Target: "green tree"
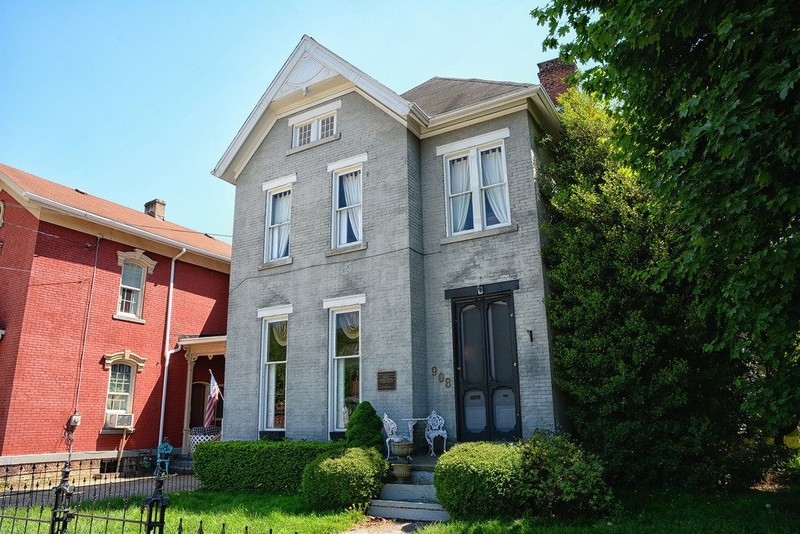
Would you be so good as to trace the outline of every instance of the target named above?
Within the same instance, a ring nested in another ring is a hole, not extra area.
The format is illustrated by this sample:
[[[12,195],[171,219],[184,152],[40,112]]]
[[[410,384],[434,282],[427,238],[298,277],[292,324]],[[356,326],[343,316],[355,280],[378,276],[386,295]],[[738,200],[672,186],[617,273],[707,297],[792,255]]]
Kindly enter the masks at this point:
[[[596,63],[582,75],[584,86],[614,104],[616,143],[641,174],[643,186],[660,202],[682,247],[679,255],[663,258],[658,268],[664,278],[674,272],[694,283],[695,295],[704,312],[715,321],[718,331],[706,348],[712,352],[723,348],[735,359],[746,363],[748,371],[739,384],[747,393],[745,407],[766,422],[777,443],[800,422],[800,188],[800,11],[790,0],[684,2],[676,0],[641,0],[625,2],[604,2],[593,0],[555,0],[532,11],[535,21],[550,26],[545,48],[558,48],[565,59]]]
[[[622,483],[679,483],[706,485],[733,477],[742,483],[759,474],[735,471],[750,462],[747,438],[738,432],[744,422],[734,381],[746,371],[743,365],[718,352],[705,353],[702,347],[712,332],[695,304],[689,284],[669,276],[656,289],[645,274],[675,251],[676,239],[638,175],[619,161],[610,140],[613,122],[597,101],[573,88],[560,98],[563,136],[542,141],[552,156],[544,169],[543,194],[549,203],[549,222],[544,226],[547,239],[543,250],[552,292],[546,303],[554,334],[555,383],[567,396],[568,415],[581,442],[605,461],[612,476]]]

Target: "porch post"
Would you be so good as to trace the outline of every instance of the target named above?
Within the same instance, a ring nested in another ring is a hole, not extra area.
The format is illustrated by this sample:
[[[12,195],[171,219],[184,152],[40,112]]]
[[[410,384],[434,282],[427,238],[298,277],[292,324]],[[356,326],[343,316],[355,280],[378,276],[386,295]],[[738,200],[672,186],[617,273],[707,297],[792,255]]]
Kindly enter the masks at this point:
[[[185,354],[187,361],[187,368],[186,387],[184,409],[183,438],[182,443],[182,454],[189,454],[191,446],[190,443],[190,421],[193,373],[196,357],[192,352],[191,348],[187,348]]]

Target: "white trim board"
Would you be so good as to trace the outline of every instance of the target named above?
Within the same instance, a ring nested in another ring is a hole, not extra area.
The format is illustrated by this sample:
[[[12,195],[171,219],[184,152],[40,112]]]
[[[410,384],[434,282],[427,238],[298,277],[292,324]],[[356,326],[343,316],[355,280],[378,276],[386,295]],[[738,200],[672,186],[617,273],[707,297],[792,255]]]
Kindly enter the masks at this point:
[[[365,304],[366,301],[365,294],[358,294],[354,295],[324,299],[323,300],[323,309],[340,308],[349,306]]]
[[[318,116],[324,115],[339,109],[341,108],[341,100],[336,100],[336,101],[311,109],[293,116],[288,119],[288,125],[291,127],[299,123],[305,122]]]
[[[367,153],[362,153],[362,154],[330,163],[327,166],[327,172],[332,172],[332,171],[344,168],[360,163],[366,162],[368,159]]]
[[[264,318],[273,317],[291,314],[293,311],[293,304],[286,304],[284,305],[280,305],[269,307],[261,308],[257,310],[257,318]]]
[[[474,147],[507,138],[511,135],[508,127],[491,132],[489,132],[474,137],[457,141],[436,147],[436,157],[450,153],[468,149]]]
[[[280,177],[272,180],[266,181],[262,183],[262,191],[267,191],[272,190],[296,182],[297,178],[297,174],[292,174],[286,176]]]

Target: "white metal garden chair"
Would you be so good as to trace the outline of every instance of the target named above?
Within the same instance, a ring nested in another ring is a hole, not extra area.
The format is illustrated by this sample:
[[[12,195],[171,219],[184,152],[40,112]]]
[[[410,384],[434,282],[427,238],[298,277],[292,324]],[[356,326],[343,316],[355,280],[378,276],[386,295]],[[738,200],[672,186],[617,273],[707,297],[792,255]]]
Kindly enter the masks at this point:
[[[405,439],[401,436],[397,435],[397,426],[395,422],[384,412],[383,420],[383,424],[384,430],[387,436],[386,442],[387,452],[387,460],[389,460],[391,453],[390,442],[398,442]]]
[[[436,456],[434,452],[434,442],[435,438],[440,437],[443,439],[443,452],[446,452],[447,433],[443,426],[445,422],[442,416],[439,415],[433,410],[426,420],[425,438],[429,446],[431,456]]]

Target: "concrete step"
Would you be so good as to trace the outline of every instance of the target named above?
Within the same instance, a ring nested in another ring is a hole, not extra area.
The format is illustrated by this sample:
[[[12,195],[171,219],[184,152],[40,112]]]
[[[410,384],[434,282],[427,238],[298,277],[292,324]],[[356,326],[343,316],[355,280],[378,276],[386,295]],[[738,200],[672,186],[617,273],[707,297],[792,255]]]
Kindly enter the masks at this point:
[[[429,484],[386,483],[383,487],[380,493],[380,499],[385,500],[389,500],[413,502],[424,502],[437,503],[435,488]]]
[[[427,471],[417,470],[413,468],[410,475],[410,480],[411,484],[418,485],[433,485],[433,471]]]
[[[394,500],[378,499],[374,499],[367,511],[367,515],[392,519],[401,519],[413,521],[445,521],[449,520],[449,514],[439,505],[435,503],[425,502],[413,502]]]

